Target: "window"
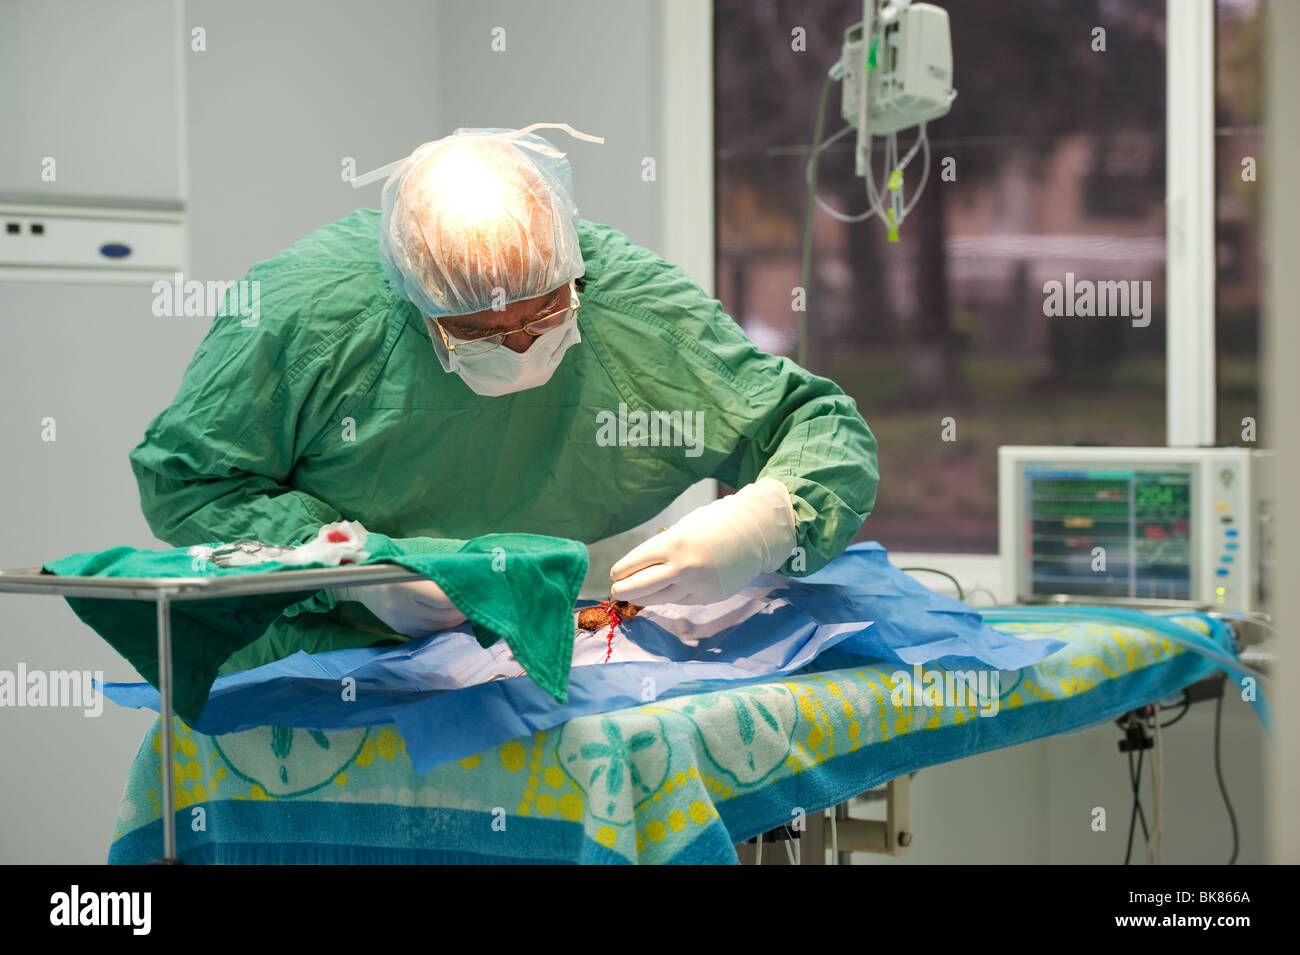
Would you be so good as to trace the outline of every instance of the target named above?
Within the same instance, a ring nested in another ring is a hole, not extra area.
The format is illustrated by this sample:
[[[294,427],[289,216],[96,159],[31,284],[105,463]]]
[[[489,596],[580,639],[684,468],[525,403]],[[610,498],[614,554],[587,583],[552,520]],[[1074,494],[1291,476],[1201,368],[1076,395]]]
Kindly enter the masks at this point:
[[[881,477],[877,508],[859,534],[896,550],[992,552],[997,550],[996,447],[1002,444],[1165,444],[1165,107],[1164,0],[1089,3],[1042,0],[966,0],[949,4],[957,98],[949,115],[929,125],[932,155],[925,192],[893,244],[877,219],[848,226],[820,213],[815,218],[813,268],[808,295],[808,367],[835,380],[855,399],[879,440]],[[844,30],[861,18],[861,0],[718,0],[715,7],[715,86],[718,294],[730,313],[765,350],[794,355],[799,322],[791,304],[800,275],[806,165],[822,78],[839,56]],[[1148,317],[1047,317],[1044,284],[1048,282],[1137,282]],[[863,182],[852,175],[850,136],[823,152],[818,192],[832,205],[853,213],[866,207]],[[838,84],[827,101],[826,136],[841,128]],[[1094,28],[1105,29],[1105,52],[1094,50]],[[953,419],[955,441],[944,440],[944,419]],[[795,27],[805,30],[806,50],[796,50]],[[1220,242],[1228,241],[1231,217],[1223,216]],[[906,173],[909,194],[920,168],[914,164]],[[945,159],[956,179],[940,178]],[[877,147],[875,170],[880,182],[882,151]]]

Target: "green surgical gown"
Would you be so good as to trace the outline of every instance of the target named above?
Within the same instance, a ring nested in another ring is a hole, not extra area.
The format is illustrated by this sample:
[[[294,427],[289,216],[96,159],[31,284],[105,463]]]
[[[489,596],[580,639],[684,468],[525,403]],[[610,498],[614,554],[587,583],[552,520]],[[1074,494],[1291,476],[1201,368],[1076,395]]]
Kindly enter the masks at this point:
[[[245,280],[258,283],[258,320],[217,317],[187,369],[174,402],[152,421],[130,457],[148,524],[159,538],[175,546],[253,539],[282,544],[311,538],[321,524],[348,518],[389,537],[471,538],[490,533],[523,532],[595,542],[651,519],[693,483],[711,476],[736,488],[768,476],[787,486],[795,509],[799,549],[781,571],[795,576],[814,572],[845,549],[874,505],[877,481],[875,440],[852,399],[832,382],[758,350],[737,325],[684,273],[610,227],[581,220],[578,233],[585,266],[578,319],[581,335],[546,385],[502,397],[481,397],[440,365],[419,309],[394,295],[381,271],[377,249],[378,211],[359,210],[306,236],[274,259],[254,265]],[[231,659],[224,673],[287,656],[401,639],[361,607],[323,592],[290,608],[260,639]],[[640,416],[659,412],[654,428],[640,426]]]

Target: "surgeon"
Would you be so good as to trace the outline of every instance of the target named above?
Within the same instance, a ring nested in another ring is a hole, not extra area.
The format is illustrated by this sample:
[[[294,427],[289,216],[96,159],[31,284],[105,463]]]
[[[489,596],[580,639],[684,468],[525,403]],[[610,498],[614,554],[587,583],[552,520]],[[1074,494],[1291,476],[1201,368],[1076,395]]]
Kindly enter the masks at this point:
[[[465,539],[496,532],[527,532],[594,542],[649,521],[694,482],[711,477],[739,490],[696,510],[638,546],[610,568],[611,596],[643,605],[715,602],[735,594],[761,573],[811,574],[843,551],[873,507],[877,483],[876,442],[852,400],[832,382],[758,350],[720,307],[681,271],[611,228],[578,217],[568,162],[554,145],[534,132],[467,129],[419,147],[387,176],[380,212],[362,209],[321,228],[247,273],[261,293],[257,321],[218,317],[186,370],[175,401],[152,422],[130,457],[146,517],[156,536],[176,546],[254,539],[282,545],[311,538],[322,524],[349,518],[388,536]],[[465,619],[436,584],[420,582],[323,591],[293,607],[259,640],[226,663],[228,673],[288,655],[379,643],[446,630]]]

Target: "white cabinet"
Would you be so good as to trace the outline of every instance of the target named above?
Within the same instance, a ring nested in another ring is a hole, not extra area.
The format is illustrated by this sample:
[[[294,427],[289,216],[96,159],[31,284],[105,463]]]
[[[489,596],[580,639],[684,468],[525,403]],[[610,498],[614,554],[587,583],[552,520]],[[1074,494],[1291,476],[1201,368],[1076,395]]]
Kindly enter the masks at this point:
[[[0,279],[141,281],[182,269],[184,260],[183,65],[189,42],[181,23],[183,4],[167,0],[0,0]]]
[[[27,203],[63,202],[91,197],[120,200],[182,200],[180,70],[186,40],[179,19],[180,5],[169,0],[5,0],[0,5],[0,197]]]

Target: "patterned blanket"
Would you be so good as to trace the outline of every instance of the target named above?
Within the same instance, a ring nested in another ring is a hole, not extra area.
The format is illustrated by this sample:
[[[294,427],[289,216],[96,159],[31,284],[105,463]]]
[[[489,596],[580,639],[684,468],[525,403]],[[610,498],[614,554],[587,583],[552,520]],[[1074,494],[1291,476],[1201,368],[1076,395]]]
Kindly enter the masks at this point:
[[[997,624],[1004,634],[1065,639],[1067,646],[1034,666],[979,678],[938,667],[860,667],[813,672],[817,664],[787,678],[577,718],[418,775],[409,764],[403,738],[392,725],[323,732],[285,727],[266,727],[220,736],[198,735],[177,719],[175,761],[178,854],[189,863],[735,863],[735,844],[806,813],[810,815],[912,770],[1104,721],[1139,705],[1164,697],[1214,672],[1214,665],[1153,630],[1081,621]],[[143,863],[161,855],[159,725],[155,721],[130,770],[109,857],[111,863]],[[1174,619],[1235,655],[1230,631],[1212,618],[1191,614]]]

